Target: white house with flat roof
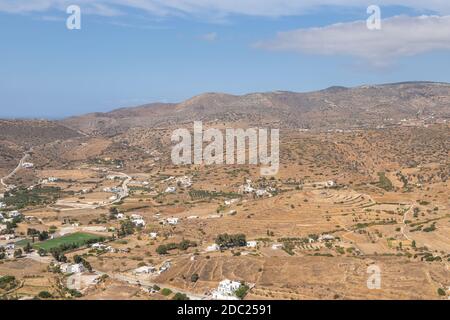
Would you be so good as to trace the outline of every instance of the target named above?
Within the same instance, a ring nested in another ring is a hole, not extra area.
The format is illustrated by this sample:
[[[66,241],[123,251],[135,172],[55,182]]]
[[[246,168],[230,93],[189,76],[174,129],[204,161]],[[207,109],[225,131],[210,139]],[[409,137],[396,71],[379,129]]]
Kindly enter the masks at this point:
[[[138,268],[133,271],[133,274],[137,275],[152,274],[156,272],[156,268],[152,266],[143,266]]]
[[[166,188],[165,193],[174,193],[176,192],[176,188],[171,186],[170,186]]]
[[[105,244],[101,243],[96,243],[92,244],[91,248],[98,250],[105,250],[107,246]]]
[[[171,218],[167,218],[166,220],[168,224],[173,225],[177,225],[179,220],[179,218],[175,218],[173,217]]]
[[[241,283],[237,281],[233,281],[226,279],[219,283],[218,288],[212,292],[213,299],[220,300],[239,300],[235,293],[240,287]]]
[[[137,227],[145,227],[146,223],[143,219],[134,219],[132,220],[131,220],[133,224]]]
[[[21,213],[19,211],[15,210],[16,211],[12,211],[8,213],[8,217],[10,218],[13,218],[21,216]]]
[[[81,263],[77,264],[72,264],[64,263],[66,264],[61,264],[60,267],[61,272],[69,274],[72,273],[81,273],[85,271],[86,270],[84,266]]]
[[[22,164],[22,168],[27,168],[25,169],[29,168],[33,168],[34,166],[34,164],[33,163],[25,162]]]
[[[258,242],[256,241],[247,241],[246,246],[248,248],[256,248],[258,244]]]
[[[214,244],[211,245],[206,248],[206,251],[209,252],[219,251],[220,250],[220,246],[214,243]]]

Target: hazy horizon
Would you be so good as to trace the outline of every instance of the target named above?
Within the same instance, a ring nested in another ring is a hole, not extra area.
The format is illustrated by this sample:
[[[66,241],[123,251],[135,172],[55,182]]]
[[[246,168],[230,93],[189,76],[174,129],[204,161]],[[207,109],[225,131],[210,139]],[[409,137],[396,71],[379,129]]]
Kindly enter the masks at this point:
[[[434,81],[424,80],[414,80],[410,81],[403,81],[391,83],[365,83],[350,87],[337,85],[331,86],[324,88],[320,88],[316,90],[305,91],[277,90],[273,90],[261,92],[247,92],[238,94],[220,91],[214,92],[204,92],[191,96],[179,101],[174,101],[170,102],[166,101],[151,101],[144,103],[136,105],[121,106],[109,108],[101,111],[97,110],[92,110],[87,112],[81,113],[75,113],[57,117],[51,115],[43,116],[24,115],[20,116],[3,116],[0,113],[0,119],[9,120],[48,120],[55,121],[62,120],[67,118],[79,116],[87,114],[98,113],[106,113],[121,109],[135,108],[147,105],[155,104],[159,103],[168,104],[177,104],[194,97],[199,95],[211,93],[218,94],[227,94],[239,96],[256,93],[284,92],[305,93],[315,92],[328,89],[334,87],[344,87],[349,89],[358,87],[363,86],[372,86],[393,85],[405,83],[427,83],[446,84],[450,84],[449,82]]]
[[[153,0],[136,2],[99,0],[93,1],[73,1],[81,8],[81,30],[69,30],[66,26],[68,2],[63,0],[43,1],[25,1],[0,1],[0,18],[4,27],[0,31],[3,47],[0,53],[3,75],[0,86],[3,107],[0,111],[1,118],[60,118],[92,112],[102,112],[154,102],[178,102],[205,92],[226,92],[232,94],[275,91],[279,90],[301,92],[315,91],[332,86],[352,87],[368,83],[390,83],[408,81],[415,79],[450,83],[449,45],[450,41],[450,8],[437,0],[423,4],[401,0],[379,1],[381,16],[381,30],[369,30],[365,27],[369,15],[366,1],[339,2],[329,0],[311,1],[292,1],[289,6],[276,0],[264,1],[257,5],[245,1],[232,5],[226,1],[207,3],[192,1],[189,6],[180,1],[164,4]]]

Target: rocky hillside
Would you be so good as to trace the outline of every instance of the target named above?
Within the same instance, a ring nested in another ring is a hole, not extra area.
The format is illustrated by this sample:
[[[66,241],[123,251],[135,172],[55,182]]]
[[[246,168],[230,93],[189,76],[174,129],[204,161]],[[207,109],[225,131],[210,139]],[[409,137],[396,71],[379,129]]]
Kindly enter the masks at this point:
[[[145,128],[166,127],[175,124],[188,123],[195,120],[228,122],[243,121],[254,125],[275,124],[287,128],[330,129],[342,129],[394,124],[404,119],[429,121],[450,118],[450,84],[422,82],[403,83],[357,87],[353,88],[333,87],[316,92],[300,93],[280,91],[265,93],[255,93],[239,96],[217,93],[208,93],[194,97],[178,104],[153,104],[132,108],[125,108],[106,113],[97,113],[65,119],[61,122],[66,126],[91,134],[115,135],[131,128],[141,127]]]

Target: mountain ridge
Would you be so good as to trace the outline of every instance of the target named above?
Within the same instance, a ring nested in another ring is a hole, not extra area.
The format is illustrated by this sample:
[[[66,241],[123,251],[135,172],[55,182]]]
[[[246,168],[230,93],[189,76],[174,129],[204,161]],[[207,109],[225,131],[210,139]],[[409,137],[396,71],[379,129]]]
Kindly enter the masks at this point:
[[[450,84],[440,82],[412,81],[389,84],[365,85],[350,88],[339,86],[333,86],[319,91],[305,92],[279,91],[249,93],[241,95],[210,92],[198,95],[179,103],[153,103],[134,107],[117,109],[103,113],[94,113],[62,119],[60,123],[72,129],[95,135],[114,135],[136,127],[150,128],[155,127],[164,127],[194,121],[212,121],[233,122],[242,121],[252,125],[276,123],[282,127],[297,128],[316,128],[320,129],[347,128],[388,124],[387,119],[393,119],[389,122],[397,122],[403,119],[434,117],[446,119],[450,117]]]

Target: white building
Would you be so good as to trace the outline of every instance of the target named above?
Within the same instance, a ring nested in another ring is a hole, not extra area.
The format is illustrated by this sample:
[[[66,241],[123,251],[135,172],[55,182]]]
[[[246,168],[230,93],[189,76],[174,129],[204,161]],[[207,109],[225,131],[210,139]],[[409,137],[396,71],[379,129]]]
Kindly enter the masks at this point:
[[[143,219],[133,219],[135,220],[131,220],[133,224],[137,227],[145,227],[146,223]]]
[[[247,241],[246,246],[246,247],[251,248],[255,248],[257,247],[258,243],[257,241]]]
[[[159,269],[159,274],[160,274],[168,270],[169,268],[170,270],[171,265],[170,261],[165,261],[167,262],[164,262],[162,266]]]
[[[197,219],[199,218],[199,216],[193,215],[192,216],[188,216],[187,218],[188,220]]]
[[[219,283],[219,285],[217,289],[213,291],[213,299],[220,300],[238,300],[238,299],[235,294],[236,290],[240,288],[241,284],[240,282],[228,280],[227,278]]]
[[[248,185],[244,185],[243,188],[243,193],[251,193],[255,191],[255,190],[252,186]]]
[[[46,180],[48,180],[48,182],[53,182],[51,183],[56,182],[60,181],[59,180],[58,178],[54,177],[50,177]]]
[[[18,211],[12,211],[8,213],[8,217],[11,218],[13,218],[21,216],[21,213]]]
[[[125,219],[126,216],[122,213],[118,213],[116,217],[118,217],[116,218],[120,220]]]
[[[170,187],[172,186],[168,187],[167,187],[165,191],[165,193],[174,193],[176,192],[176,188],[174,187]]]
[[[133,271],[133,274],[138,275],[147,274],[151,274],[156,272],[156,268],[152,266],[143,266],[138,268]]]
[[[143,217],[141,215],[137,214],[133,214],[129,217],[133,220],[139,219],[143,219]]]
[[[3,220],[4,218],[3,214],[1,212],[0,214],[0,220]]]
[[[27,168],[25,169],[32,168],[34,167],[34,164],[32,163],[25,162],[22,164],[22,168]]]
[[[335,239],[336,238],[332,235],[326,234],[319,236],[319,241],[331,241]]]
[[[282,248],[283,246],[283,244],[278,243],[272,244],[271,250],[272,249],[273,250],[278,250]]]
[[[214,244],[211,245],[206,248],[206,251],[209,252],[219,251],[220,250],[220,246],[214,243]]]
[[[7,205],[2,202],[0,202],[0,208],[5,208],[6,206]]]
[[[327,187],[333,187],[337,184],[333,181],[331,180],[329,181],[327,181],[326,184]]]
[[[166,220],[168,224],[173,225],[177,225],[179,220],[179,218],[167,218],[167,220]]]
[[[66,273],[81,273],[85,271],[85,268],[81,263],[77,264],[70,264],[64,263],[66,264],[61,264],[60,267],[61,272]]]
[[[190,177],[186,176],[182,176],[184,177],[178,177],[176,180],[177,184],[184,188],[187,188],[192,186],[192,182]]]
[[[232,205],[232,204],[237,202],[240,200],[238,199],[234,198],[236,199],[225,200],[224,203],[226,206]]]
[[[107,246],[104,244],[100,243],[96,243],[92,245],[91,248],[98,250],[105,250]]]
[[[11,243],[7,244],[4,246],[5,250],[14,250],[15,248],[15,244]]]
[[[7,229],[7,226],[3,224],[0,224],[0,231],[3,231]]]
[[[0,240],[6,240],[8,241],[16,238],[15,234],[6,234],[4,235],[0,235]]]
[[[158,233],[156,232],[150,232],[149,235],[151,239],[156,239],[158,235]]]

